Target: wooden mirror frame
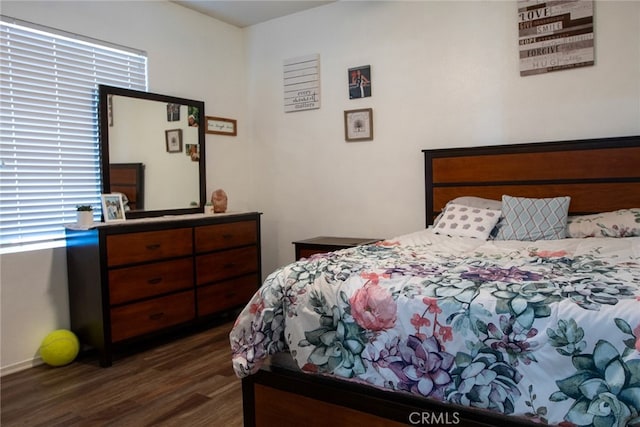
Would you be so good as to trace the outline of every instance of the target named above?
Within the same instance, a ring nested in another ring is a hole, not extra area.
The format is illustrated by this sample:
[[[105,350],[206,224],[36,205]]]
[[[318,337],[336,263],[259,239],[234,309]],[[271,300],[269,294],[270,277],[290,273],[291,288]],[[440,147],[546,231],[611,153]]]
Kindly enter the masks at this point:
[[[203,213],[206,200],[205,137],[205,127],[201,124],[205,117],[204,102],[171,96],[104,85],[99,85],[98,109],[99,117],[99,137],[100,141],[102,193],[111,193],[109,146],[109,113],[108,96],[115,95],[161,102],[193,106],[199,108],[200,122],[198,128],[199,162],[199,205],[186,208],[174,207],[158,210],[133,210],[125,212],[127,219],[197,213]]]

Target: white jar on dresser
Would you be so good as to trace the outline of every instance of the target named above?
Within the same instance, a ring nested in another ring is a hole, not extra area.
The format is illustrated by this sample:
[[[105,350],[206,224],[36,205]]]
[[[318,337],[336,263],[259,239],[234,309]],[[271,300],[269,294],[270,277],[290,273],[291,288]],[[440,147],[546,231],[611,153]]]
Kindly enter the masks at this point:
[[[114,347],[184,328],[194,328],[203,324],[213,316],[241,307],[246,303],[261,284],[260,231],[260,212],[214,215],[201,214],[132,220],[117,223],[99,224],[94,228],[86,230],[70,228],[66,229],[71,330],[77,334],[82,344],[87,344],[99,350],[101,367],[112,365]]]

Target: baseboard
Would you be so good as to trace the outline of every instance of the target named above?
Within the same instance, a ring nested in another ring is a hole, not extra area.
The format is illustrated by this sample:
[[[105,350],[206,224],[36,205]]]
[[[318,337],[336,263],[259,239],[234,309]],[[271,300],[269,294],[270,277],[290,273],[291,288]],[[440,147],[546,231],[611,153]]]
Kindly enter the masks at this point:
[[[20,362],[5,366],[0,367],[0,377],[28,369],[37,366],[44,364],[44,363],[40,357],[36,357],[36,358]]]

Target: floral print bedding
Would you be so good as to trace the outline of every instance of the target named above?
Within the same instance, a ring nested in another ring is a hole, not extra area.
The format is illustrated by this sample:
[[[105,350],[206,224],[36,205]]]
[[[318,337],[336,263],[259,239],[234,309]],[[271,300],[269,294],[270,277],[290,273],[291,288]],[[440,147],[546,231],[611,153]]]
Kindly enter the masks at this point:
[[[378,243],[316,256],[287,265],[272,273],[239,316],[230,335],[234,369],[239,378],[255,373],[270,354],[288,350],[303,371],[345,378],[379,387],[563,426],[623,426],[640,415],[640,237],[572,239],[533,242],[495,241],[446,237],[425,230]]]

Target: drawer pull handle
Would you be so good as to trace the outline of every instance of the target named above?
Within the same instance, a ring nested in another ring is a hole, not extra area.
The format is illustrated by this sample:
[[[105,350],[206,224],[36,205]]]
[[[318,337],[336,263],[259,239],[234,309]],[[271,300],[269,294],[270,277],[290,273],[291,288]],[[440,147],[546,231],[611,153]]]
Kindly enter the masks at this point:
[[[155,250],[160,248],[162,246],[159,244],[150,244],[152,245],[148,245],[145,247],[149,250]]]
[[[161,319],[164,315],[163,311],[158,313],[155,313],[150,315],[149,318],[151,320],[157,320]]]
[[[228,240],[232,238],[234,236],[231,234],[224,234],[222,235],[223,239]]]
[[[231,262],[232,263],[227,263],[223,265],[223,268],[228,269],[232,268],[236,265],[235,264]]]
[[[158,284],[158,283],[162,282],[162,277],[158,277],[156,278],[152,278],[148,280],[148,283],[152,285]]]

